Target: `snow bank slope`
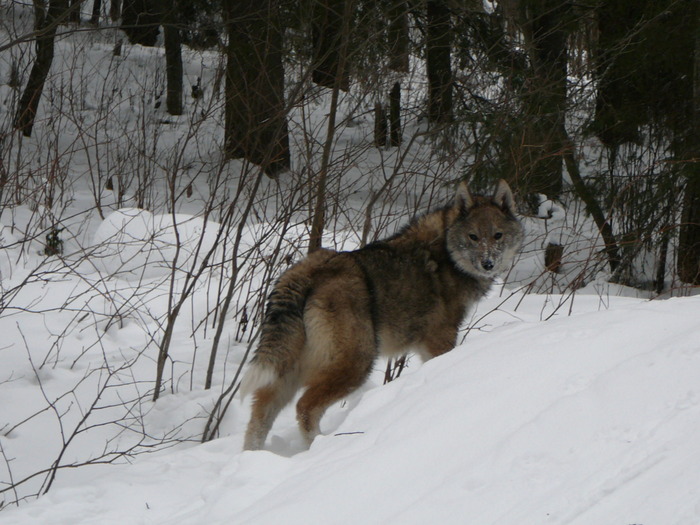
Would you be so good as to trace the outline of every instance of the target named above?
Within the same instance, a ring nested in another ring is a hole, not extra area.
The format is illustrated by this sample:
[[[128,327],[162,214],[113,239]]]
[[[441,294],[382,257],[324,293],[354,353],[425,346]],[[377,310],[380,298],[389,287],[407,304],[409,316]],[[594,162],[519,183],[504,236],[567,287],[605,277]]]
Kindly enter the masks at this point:
[[[700,297],[654,302],[625,302],[618,308],[543,322],[513,324],[471,339],[463,346],[391,384],[369,390],[341,423],[317,439],[310,451],[287,458],[266,451],[240,453],[240,434],[186,450],[141,457],[135,465],[107,470],[108,477],[56,490],[40,501],[2,514],[2,524],[134,523],[163,524],[395,523],[490,524],[700,524]]]

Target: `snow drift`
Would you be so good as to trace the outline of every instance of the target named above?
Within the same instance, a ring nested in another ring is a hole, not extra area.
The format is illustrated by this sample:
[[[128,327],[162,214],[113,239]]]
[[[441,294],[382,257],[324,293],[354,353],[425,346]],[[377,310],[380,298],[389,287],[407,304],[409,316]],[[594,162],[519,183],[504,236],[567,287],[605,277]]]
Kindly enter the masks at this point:
[[[410,373],[385,386],[371,385],[344,405],[333,406],[321,425],[326,436],[319,436],[310,449],[287,457],[277,453],[299,440],[292,410],[285,410],[275,426],[266,451],[240,453],[246,408],[233,413],[229,436],[210,443],[140,458],[132,465],[85,473],[36,502],[3,513],[3,524],[111,524],[350,523],[597,524],[692,524],[700,522],[700,380],[700,297],[651,302],[610,297],[610,309],[598,311],[600,297],[577,295],[575,315],[537,322],[542,303],[529,295],[517,311],[509,312],[511,321],[487,333],[474,333],[456,350],[421,366],[412,364]]]

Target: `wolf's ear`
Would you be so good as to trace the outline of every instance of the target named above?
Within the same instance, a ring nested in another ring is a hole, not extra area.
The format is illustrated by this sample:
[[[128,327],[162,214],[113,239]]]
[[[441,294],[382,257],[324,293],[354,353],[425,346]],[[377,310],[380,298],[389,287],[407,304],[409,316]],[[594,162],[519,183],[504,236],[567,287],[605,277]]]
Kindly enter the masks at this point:
[[[461,210],[467,210],[474,205],[474,200],[468,187],[467,183],[464,180],[459,186],[456,193],[454,203],[455,207]]]
[[[493,202],[502,208],[506,212],[512,215],[515,215],[515,204],[512,192],[507,182],[503,179],[501,179],[498,184],[497,188],[492,198]]]

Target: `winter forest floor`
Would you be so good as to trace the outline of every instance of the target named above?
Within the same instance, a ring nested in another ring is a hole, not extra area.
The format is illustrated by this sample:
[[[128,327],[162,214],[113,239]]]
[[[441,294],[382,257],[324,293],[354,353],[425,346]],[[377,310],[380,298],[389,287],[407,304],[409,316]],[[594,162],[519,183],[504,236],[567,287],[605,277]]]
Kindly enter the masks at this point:
[[[124,45],[122,57],[113,56],[115,33],[77,33],[57,41],[54,66],[40,108],[39,124],[29,140],[9,132],[19,90],[6,81],[15,62],[27,68],[30,44],[18,45],[0,57],[0,118],[3,165],[13,177],[5,189],[0,225],[0,516],[2,524],[78,524],[401,523],[693,525],[700,522],[700,296],[679,288],[652,300],[650,292],[609,284],[599,262],[600,241],[595,226],[576,204],[543,203],[543,218],[523,217],[527,240],[515,267],[468,316],[456,350],[424,364],[412,356],[401,378],[382,386],[386,361],[381,360],[367,385],[330,409],[322,421],[322,435],[305,451],[291,406],[277,420],[263,452],[240,452],[250,403],[233,398],[210,442],[199,443],[215,403],[234,380],[258,329],[263,299],[273,278],[307,249],[312,190],[325,136],[329,94],[318,88],[290,116],[293,168],[274,182],[241,161],[222,161],[221,63],[218,54],[185,52],[186,86],[202,78],[203,98],[186,97],[186,115],[170,117],[159,103],[164,83],[163,50]],[[426,86],[418,73],[406,93],[405,140],[400,148],[376,149],[371,142],[373,98],[352,92],[341,99],[341,120],[333,151],[324,245],[343,250],[389,235],[417,213],[448,202],[469,160],[447,151],[464,137],[428,138],[417,107]],[[553,239],[568,250],[558,275],[544,270],[542,250]],[[171,332],[160,397],[153,401],[158,354]],[[47,254],[47,234],[57,232],[61,255]],[[219,322],[228,295],[232,304]]]

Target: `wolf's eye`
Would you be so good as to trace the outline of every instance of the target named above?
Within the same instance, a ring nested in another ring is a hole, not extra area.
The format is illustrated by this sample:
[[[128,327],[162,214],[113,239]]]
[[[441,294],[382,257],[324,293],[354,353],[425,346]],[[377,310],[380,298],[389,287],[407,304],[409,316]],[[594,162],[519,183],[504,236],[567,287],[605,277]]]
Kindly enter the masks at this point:
[[[501,239],[503,235],[501,232],[498,232],[494,234],[494,239],[497,240]]]
[[[475,234],[469,234],[469,238],[473,241],[478,241],[479,239],[477,235]]]

